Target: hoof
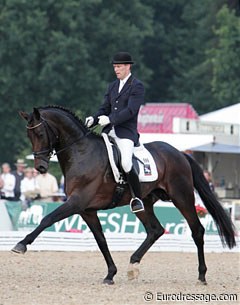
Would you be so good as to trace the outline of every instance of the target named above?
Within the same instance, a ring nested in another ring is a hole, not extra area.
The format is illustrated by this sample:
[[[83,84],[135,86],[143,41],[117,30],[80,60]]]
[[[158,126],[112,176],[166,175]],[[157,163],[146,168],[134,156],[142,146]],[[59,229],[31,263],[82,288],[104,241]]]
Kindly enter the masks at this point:
[[[109,279],[104,278],[106,279],[103,280],[103,284],[112,285],[114,284],[114,281]]]
[[[138,267],[139,263],[137,263],[131,264],[130,262],[127,273],[128,279],[129,280],[133,280],[138,278],[139,274],[139,269]]]
[[[207,285],[207,281],[205,280],[200,280],[199,278],[198,283],[198,284],[203,285]]]
[[[27,251],[27,247],[24,245],[20,243],[16,244],[16,245],[11,251],[15,253],[22,254],[23,254]]]

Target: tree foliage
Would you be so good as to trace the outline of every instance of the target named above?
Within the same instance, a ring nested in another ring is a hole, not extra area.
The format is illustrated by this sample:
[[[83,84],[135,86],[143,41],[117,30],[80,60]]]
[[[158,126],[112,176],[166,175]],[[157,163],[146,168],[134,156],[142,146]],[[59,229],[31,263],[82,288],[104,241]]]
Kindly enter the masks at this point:
[[[146,6],[139,1],[133,0],[128,5],[127,11],[123,2],[92,0],[71,0],[67,1],[61,0],[56,1],[50,0],[43,1],[39,0],[30,1],[24,0],[7,0],[0,2],[0,35],[1,39],[0,60],[0,96],[1,106],[0,113],[2,120],[0,130],[2,137],[0,159],[12,161],[22,150],[25,146],[29,144],[24,134],[23,123],[17,114],[18,110],[23,108],[29,111],[34,107],[51,104],[58,104],[67,106],[74,110],[79,109],[86,113],[92,112],[101,102],[107,84],[113,77],[110,61],[110,57],[120,49],[126,49],[133,53],[138,62],[136,71],[143,80],[147,81],[150,73],[148,69],[141,60],[141,45],[145,37],[151,34],[151,9]],[[14,153],[11,157],[8,151],[10,147]]]
[[[214,31],[218,39],[216,48],[211,49],[210,55],[213,68],[212,88],[213,92],[213,96],[216,98],[219,108],[228,105],[235,103],[240,101],[240,85],[239,78],[240,58],[239,54],[240,46],[240,18],[236,16],[234,11],[229,9],[226,5],[217,13],[217,23]]]
[[[233,103],[239,102],[239,58],[237,54],[239,47],[239,21],[237,0],[202,1],[172,0],[134,0],[130,1],[98,0],[44,0],[0,0],[0,109],[1,123],[0,162],[7,161],[12,162],[31,149],[25,134],[24,122],[18,115],[18,110],[31,111],[33,107],[51,104],[63,105],[81,113],[85,116],[95,111],[101,103],[107,84],[115,78],[110,62],[112,55],[118,51],[128,50],[133,56],[136,63],[133,68],[133,73],[146,83],[146,102],[190,102],[200,114]]]

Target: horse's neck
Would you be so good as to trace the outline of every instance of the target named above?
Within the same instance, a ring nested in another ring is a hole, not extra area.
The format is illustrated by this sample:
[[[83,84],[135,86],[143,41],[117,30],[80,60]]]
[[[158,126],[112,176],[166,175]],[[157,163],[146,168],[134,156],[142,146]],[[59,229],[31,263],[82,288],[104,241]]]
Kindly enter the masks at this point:
[[[91,133],[89,134],[82,134],[75,137],[68,138],[68,142],[64,144],[57,150],[57,154],[60,166],[63,173],[66,178],[67,173],[71,174],[71,169],[74,169],[74,171],[78,168],[79,170],[77,175],[85,175],[86,165],[89,165],[89,169],[91,166],[90,165],[99,163],[103,164],[107,164],[107,156],[101,154],[103,145],[105,145],[103,139],[100,137]]]
[[[59,139],[59,145],[58,149],[61,150],[67,150],[64,148],[74,145],[78,145],[80,148],[81,152],[85,151],[86,150],[92,150],[96,143],[97,141],[97,145],[104,145],[103,139],[100,136],[93,133],[87,130],[84,125],[83,126],[81,122],[73,122],[71,118],[63,116],[58,117],[56,116],[57,117],[52,117],[52,122],[57,131]]]
[[[73,122],[70,118],[62,116],[58,117],[57,116],[52,119],[52,122],[56,129],[60,140],[64,143],[66,144],[68,142],[72,139],[73,140],[80,138],[83,138],[86,133],[85,127],[80,125],[81,124],[73,123]]]

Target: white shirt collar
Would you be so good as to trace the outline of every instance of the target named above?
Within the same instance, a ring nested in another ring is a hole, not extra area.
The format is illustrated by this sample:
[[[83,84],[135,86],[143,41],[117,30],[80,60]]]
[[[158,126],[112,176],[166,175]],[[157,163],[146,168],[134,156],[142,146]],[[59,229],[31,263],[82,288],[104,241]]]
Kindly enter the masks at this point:
[[[120,82],[123,86],[125,84],[131,75],[131,73],[130,73],[122,80],[120,80]]]
[[[130,73],[122,80],[120,80],[118,92],[120,92],[127,81],[131,75],[131,73]]]

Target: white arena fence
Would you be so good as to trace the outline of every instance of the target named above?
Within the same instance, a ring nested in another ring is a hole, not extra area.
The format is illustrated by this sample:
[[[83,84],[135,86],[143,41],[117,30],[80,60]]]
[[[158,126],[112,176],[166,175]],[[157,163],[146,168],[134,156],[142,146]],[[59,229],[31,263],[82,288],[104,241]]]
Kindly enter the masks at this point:
[[[33,251],[98,251],[98,247],[92,233],[51,232],[50,232],[42,232],[34,242],[32,245],[28,245],[28,250]],[[149,251],[171,252],[197,252],[196,247],[190,235],[186,235],[164,234],[150,249]],[[134,234],[132,233],[105,233],[106,238],[110,249],[110,251],[135,251],[140,245],[146,237],[145,233]],[[0,251],[10,251],[14,246],[17,243],[22,239],[30,232],[24,231],[0,231]],[[237,238],[237,247],[230,250],[226,247],[223,247],[218,235],[205,235],[205,252],[217,252],[215,253],[224,252],[240,252],[240,241],[238,236]]]

